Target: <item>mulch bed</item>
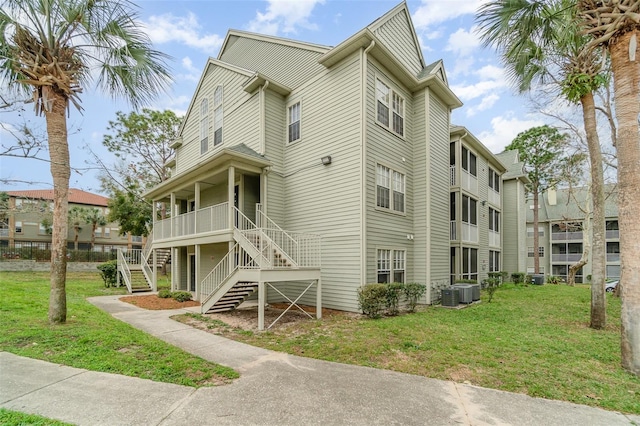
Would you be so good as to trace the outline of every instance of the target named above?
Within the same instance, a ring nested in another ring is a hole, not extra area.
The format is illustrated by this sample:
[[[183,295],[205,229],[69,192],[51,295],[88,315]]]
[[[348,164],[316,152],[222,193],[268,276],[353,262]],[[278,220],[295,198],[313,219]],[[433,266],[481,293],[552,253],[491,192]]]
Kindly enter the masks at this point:
[[[177,309],[196,306],[200,306],[200,303],[196,301],[191,301],[179,302],[172,298],[161,298],[154,294],[155,295],[133,296],[126,296],[119,299],[124,302],[129,303],[144,309],[153,310],[164,310]]]

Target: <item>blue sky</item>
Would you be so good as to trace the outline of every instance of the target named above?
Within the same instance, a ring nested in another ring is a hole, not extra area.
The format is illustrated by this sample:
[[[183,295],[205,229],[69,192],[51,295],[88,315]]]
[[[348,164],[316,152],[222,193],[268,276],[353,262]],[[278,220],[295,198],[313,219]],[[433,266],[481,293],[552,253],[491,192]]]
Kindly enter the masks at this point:
[[[335,46],[396,6],[400,1],[375,0],[245,1],[137,0],[141,21],[157,49],[174,58],[169,62],[175,81],[169,92],[149,106],[159,110],[170,109],[181,115],[186,111],[207,58],[217,56],[227,31],[231,28],[284,37],[319,44]],[[427,64],[443,58],[451,88],[465,105],[453,112],[452,123],[466,127],[495,153],[500,152],[519,132],[544,123],[544,118],[530,110],[524,97],[516,96],[507,83],[501,65],[493,52],[482,47],[474,30],[475,11],[485,0],[411,0],[407,2]],[[89,148],[110,164],[114,160],[102,147],[101,142],[109,121],[114,119],[116,111],[128,112],[132,109],[122,101],[115,102],[108,96],[89,88],[82,96],[84,110],[82,114],[72,108],[69,124],[73,130],[69,136],[72,166],[80,171],[71,174],[70,186],[99,193],[97,174],[89,162]],[[31,160],[0,157],[0,179],[18,181],[10,185],[1,182],[0,190],[51,188],[48,163]],[[35,126],[44,131],[44,119],[33,115],[29,108],[23,113]],[[5,124],[14,122],[15,116],[3,113],[0,118]],[[2,145],[11,144],[10,135],[0,131]]]

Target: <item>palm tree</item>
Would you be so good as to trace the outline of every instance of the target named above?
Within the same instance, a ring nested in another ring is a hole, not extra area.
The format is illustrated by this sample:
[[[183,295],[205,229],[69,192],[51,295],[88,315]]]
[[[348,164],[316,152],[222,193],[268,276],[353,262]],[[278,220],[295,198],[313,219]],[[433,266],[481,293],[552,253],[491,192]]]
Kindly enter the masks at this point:
[[[609,51],[614,82],[615,110],[618,127],[616,144],[618,164],[618,200],[621,262],[622,266],[620,283],[622,303],[621,321],[622,333],[621,345],[622,367],[640,377],[640,294],[640,261],[638,257],[638,244],[640,238],[640,172],[640,104],[640,4],[640,0],[579,0],[578,5],[584,25],[585,33],[593,37],[589,44],[589,48],[605,47]]]
[[[69,209],[68,217],[69,221],[68,222],[72,227],[74,231],[74,250],[78,251],[78,245],[79,235],[81,231],[81,227],[84,222],[84,219],[86,212],[85,208],[75,206]]]
[[[84,221],[91,226],[91,249],[95,248],[95,242],[96,230],[98,226],[104,226],[107,224],[107,220],[100,210],[96,208],[90,208],[85,210],[83,217]]]
[[[0,0],[0,78],[4,85],[29,93],[33,97],[36,114],[45,116],[54,196],[50,291],[48,318],[51,323],[62,323],[66,321],[66,251],[68,196],[70,171],[66,116],[71,104],[80,110],[80,95],[96,77],[98,87],[114,97],[124,97],[136,108],[154,98],[170,81],[165,63],[166,55],[152,49],[149,38],[137,23],[133,4],[126,0]]]
[[[481,38],[484,44],[494,46],[498,51],[512,81],[521,92],[529,91],[535,82],[555,84],[559,92],[570,101],[582,105],[583,121],[590,158],[591,186],[593,207],[592,212],[592,261],[591,316],[590,327],[598,329],[606,326],[606,303],[604,286],[606,273],[606,231],[605,226],[603,161],[597,128],[594,92],[607,83],[606,76],[602,72],[602,58],[594,51],[583,54],[588,39],[579,32],[576,6],[574,0],[498,0],[486,4],[477,11]]]

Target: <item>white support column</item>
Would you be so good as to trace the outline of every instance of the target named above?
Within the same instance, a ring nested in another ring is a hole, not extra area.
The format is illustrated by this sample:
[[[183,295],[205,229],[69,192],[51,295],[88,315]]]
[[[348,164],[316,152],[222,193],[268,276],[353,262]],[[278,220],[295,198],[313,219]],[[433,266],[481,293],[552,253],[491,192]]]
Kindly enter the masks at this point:
[[[322,316],[322,303],[321,278],[318,278],[316,284],[317,289],[315,290],[317,291],[316,298],[316,318],[321,320]]]
[[[175,235],[173,235],[175,227],[174,223],[174,219],[176,215],[175,213],[176,211],[175,207],[176,199],[175,193],[172,192],[170,195],[170,221],[171,229],[169,234],[172,238]]]
[[[172,253],[171,270],[171,290],[176,291],[179,287],[178,285],[180,277],[179,270],[179,248],[171,248]]]
[[[196,182],[195,185],[194,210],[195,211],[197,212],[200,208],[200,193],[201,189],[200,186],[200,182]],[[194,213],[194,229],[196,233],[198,232],[197,213]]]
[[[157,221],[157,204],[155,200],[152,200],[152,226],[153,224],[152,232],[151,236],[153,236],[153,230],[155,230],[155,226]]]
[[[157,291],[157,251],[156,249],[152,249],[152,289],[153,291]]]
[[[264,330],[264,313],[266,298],[266,289],[265,282],[261,281],[258,284],[258,330]]]
[[[201,260],[201,245],[197,244],[195,246],[195,300],[200,300],[200,284],[201,278],[200,274]],[[187,291],[190,291],[189,287],[187,287]]]
[[[234,217],[235,216],[234,211],[234,199],[235,177],[235,170],[234,166],[230,166],[228,170],[228,201],[229,223],[229,229],[234,229],[235,222]]]

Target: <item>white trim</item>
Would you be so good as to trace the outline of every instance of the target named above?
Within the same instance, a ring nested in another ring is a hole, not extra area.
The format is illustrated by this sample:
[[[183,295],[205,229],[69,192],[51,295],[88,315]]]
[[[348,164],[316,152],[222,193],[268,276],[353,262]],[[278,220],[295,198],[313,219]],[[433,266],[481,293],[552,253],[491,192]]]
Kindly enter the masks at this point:
[[[406,216],[407,206],[407,193],[406,189],[407,185],[407,176],[406,172],[394,168],[382,162],[376,162],[375,167],[375,209],[381,211],[388,212],[404,216]],[[388,199],[389,203],[389,207],[379,206],[378,203],[378,167],[384,167],[389,171],[388,180],[389,185],[386,187],[389,191],[389,195]],[[394,207],[394,195],[395,173],[400,174],[403,178],[404,192],[400,192],[404,195],[403,200],[403,210],[396,210]]]
[[[214,90],[213,99],[213,148],[223,145],[224,141],[224,85],[217,85]],[[216,132],[219,128],[220,132],[220,141],[216,144]],[[220,96],[219,103],[216,102],[216,96],[218,93],[220,90]],[[216,119],[219,118],[219,127],[216,127]]]
[[[295,144],[302,141],[302,98],[299,97],[289,101],[286,105],[286,109],[285,112],[286,116],[286,120],[285,143],[287,146]],[[290,114],[291,110],[295,105],[299,105],[298,108],[298,137],[295,139],[290,141],[289,138],[290,133],[289,132],[291,123],[290,120]]]
[[[377,70],[374,74],[374,105],[375,123],[401,139],[406,140],[406,132],[407,128],[406,123],[406,104],[407,106],[406,96],[402,94],[397,85],[394,84],[381,72]],[[378,120],[378,81],[388,89],[386,105],[388,112],[388,125]],[[394,105],[394,94],[402,100],[402,133],[399,133],[394,130],[394,116],[395,112]]]

